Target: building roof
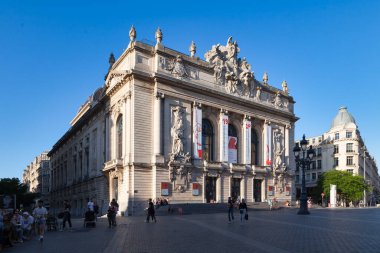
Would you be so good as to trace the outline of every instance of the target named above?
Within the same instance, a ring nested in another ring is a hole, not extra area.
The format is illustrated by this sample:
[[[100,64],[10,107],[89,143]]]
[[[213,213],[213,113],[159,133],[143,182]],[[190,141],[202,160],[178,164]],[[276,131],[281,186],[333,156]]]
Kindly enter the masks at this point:
[[[356,124],[354,117],[347,111],[347,107],[340,107],[338,113],[333,120],[331,125],[331,129],[340,126],[344,126],[350,123],[352,123]]]

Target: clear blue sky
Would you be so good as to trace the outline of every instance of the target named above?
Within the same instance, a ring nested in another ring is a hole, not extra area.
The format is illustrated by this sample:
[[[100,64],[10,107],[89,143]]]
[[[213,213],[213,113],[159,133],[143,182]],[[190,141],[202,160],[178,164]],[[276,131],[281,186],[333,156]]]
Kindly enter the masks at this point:
[[[212,3],[205,1],[173,1],[169,2],[159,1],[49,1],[45,0],[33,1],[1,0],[0,5],[0,82],[1,89],[0,110],[1,119],[0,130],[0,177],[22,177],[23,169],[42,151],[50,149],[69,128],[69,123],[76,113],[79,107],[94,90],[101,85],[108,68],[108,56],[111,51],[118,57],[129,43],[128,33],[132,24],[136,27],[138,40],[146,39],[153,41],[156,28],[161,26],[164,36],[163,45],[187,53],[192,39],[197,44],[197,55],[203,58],[204,53],[217,43],[225,44],[231,34],[241,49],[239,57],[246,57],[258,79],[267,71],[270,84],[280,88],[282,80],[287,80],[290,92],[296,101],[295,112],[300,119],[296,125],[296,137],[318,135],[327,131],[340,106],[345,105],[355,118],[371,154],[380,159],[379,135],[375,125],[380,123],[379,109],[380,79],[380,1],[324,1],[231,1]]]

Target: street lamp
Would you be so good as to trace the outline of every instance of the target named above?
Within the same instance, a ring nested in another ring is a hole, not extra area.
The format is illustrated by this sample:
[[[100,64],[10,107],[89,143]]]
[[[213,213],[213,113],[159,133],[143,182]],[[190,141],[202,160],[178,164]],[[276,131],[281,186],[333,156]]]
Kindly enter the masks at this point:
[[[307,147],[309,142],[305,139],[305,135],[303,135],[303,137],[301,141],[300,142],[300,147],[298,143],[297,142],[293,149],[293,153],[294,152],[297,169],[298,169],[300,165],[302,169],[302,184],[301,189],[300,208],[297,214],[303,215],[307,215],[310,214],[308,210],[307,203],[307,195],[305,183],[305,167],[309,167],[311,163],[315,153],[315,152],[311,145],[308,149]]]

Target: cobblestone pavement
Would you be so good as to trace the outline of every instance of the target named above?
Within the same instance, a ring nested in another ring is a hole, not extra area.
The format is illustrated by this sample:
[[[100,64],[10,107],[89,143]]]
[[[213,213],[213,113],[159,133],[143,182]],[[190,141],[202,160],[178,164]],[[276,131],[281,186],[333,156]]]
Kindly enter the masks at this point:
[[[219,253],[228,252],[289,252],[293,253],[300,252],[380,252],[380,209],[370,208],[366,209],[319,209],[311,210],[311,214],[307,216],[296,215],[297,209],[284,209],[273,211],[254,210],[249,212],[249,220],[240,224],[239,214],[235,211],[235,221],[229,225],[226,214],[183,215],[165,216],[157,217],[157,223],[145,223],[142,216],[119,218],[117,227],[109,230],[105,219],[100,219],[96,229],[84,229],[80,220],[75,220],[73,231],[55,232],[47,233],[42,246],[35,237],[32,241],[17,245],[13,248],[6,248],[5,252],[15,253],[22,252],[50,252],[54,253],[67,252],[103,252],[160,253],[215,252]]]

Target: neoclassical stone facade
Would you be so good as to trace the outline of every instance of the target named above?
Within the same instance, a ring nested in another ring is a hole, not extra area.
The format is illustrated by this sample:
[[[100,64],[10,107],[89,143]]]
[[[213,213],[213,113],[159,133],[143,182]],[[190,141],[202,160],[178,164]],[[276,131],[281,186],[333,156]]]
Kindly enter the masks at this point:
[[[129,46],[117,60],[110,56],[110,68],[95,104],[88,104],[87,111],[78,114],[72,128],[53,148],[50,155],[58,178],[65,177],[65,171],[73,171],[73,164],[69,164],[70,159],[79,152],[75,147],[85,150],[86,133],[89,135],[88,158],[96,161],[96,166],[88,165],[95,173],[88,173],[88,179],[98,178],[99,182],[92,188],[87,186],[87,197],[92,197],[91,191],[102,191],[105,203],[114,197],[118,200],[122,213],[131,214],[144,210],[148,198],[169,198],[170,202],[185,203],[226,202],[229,196],[244,198],[249,202],[262,202],[269,198],[276,198],[280,200],[291,200],[295,198],[294,175],[294,160],[291,149],[294,145],[294,123],[297,119],[294,113],[294,99],[289,95],[287,83],[283,81],[281,90],[269,85],[268,75],[264,74],[263,81],[258,81],[246,59],[238,58],[239,48],[236,41],[229,37],[225,46],[215,45],[205,55],[205,61],[196,56],[196,47],[193,41],[190,46],[190,56],[165,47],[162,42],[163,34],[159,28],[156,33],[156,46],[136,41],[136,31],[131,27]],[[92,146],[92,129],[97,129],[96,141],[98,145],[93,155]],[[76,180],[81,176],[77,173],[69,176],[71,185],[77,185]],[[54,162],[57,158],[59,162],[55,168]],[[58,196],[63,191],[57,189]]]

